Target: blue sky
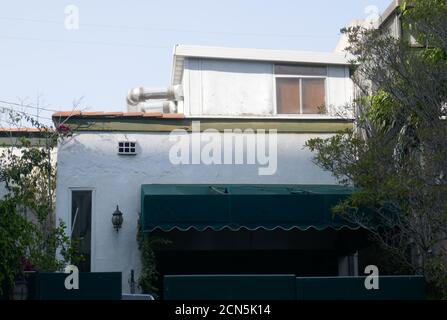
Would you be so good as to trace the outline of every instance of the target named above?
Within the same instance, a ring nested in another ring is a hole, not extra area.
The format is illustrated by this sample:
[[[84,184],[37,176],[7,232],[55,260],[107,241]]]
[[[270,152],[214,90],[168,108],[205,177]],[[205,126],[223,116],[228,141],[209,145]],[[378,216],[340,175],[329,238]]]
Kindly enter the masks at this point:
[[[355,18],[367,18],[373,8],[383,11],[391,0],[222,0],[119,1],[115,0],[55,1],[46,0],[34,1],[10,0],[0,2],[0,100],[33,104],[39,99],[41,105],[47,109],[70,110],[74,101],[82,98],[80,106],[88,111],[105,110],[126,110],[125,97],[128,90],[139,85],[163,87],[169,84],[173,48],[175,44],[183,44],[319,51],[332,51],[338,39],[340,29]],[[67,30],[64,23],[66,16],[65,10],[67,5],[75,5],[79,10],[79,30]],[[50,117],[52,110],[40,111],[41,117]],[[26,111],[35,113],[32,108]]]

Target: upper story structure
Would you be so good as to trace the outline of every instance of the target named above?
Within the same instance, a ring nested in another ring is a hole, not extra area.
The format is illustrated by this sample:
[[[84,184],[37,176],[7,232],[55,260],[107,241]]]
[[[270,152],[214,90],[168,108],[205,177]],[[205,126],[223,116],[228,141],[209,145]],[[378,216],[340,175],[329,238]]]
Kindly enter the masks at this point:
[[[402,13],[400,8],[403,3],[403,0],[392,0],[388,7],[377,18],[373,17],[370,19],[357,19],[352,21],[347,27],[354,27],[359,26],[365,28],[370,28],[382,30],[386,34],[398,39],[404,38],[412,47],[420,47],[420,45],[412,34],[410,30],[404,26]],[[348,38],[344,33],[340,38],[334,50],[335,53],[343,53],[348,45]]]
[[[263,117],[276,118],[336,118],[352,104],[353,86],[350,76],[350,66],[349,59],[344,53],[327,53],[250,49],[212,47],[177,45],[174,50],[171,83],[171,87],[164,89],[152,89],[141,87],[131,90],[128,95],[128,111],[147,112],[154,111],[183,113],[187,117],[220,117],[243,118]]]

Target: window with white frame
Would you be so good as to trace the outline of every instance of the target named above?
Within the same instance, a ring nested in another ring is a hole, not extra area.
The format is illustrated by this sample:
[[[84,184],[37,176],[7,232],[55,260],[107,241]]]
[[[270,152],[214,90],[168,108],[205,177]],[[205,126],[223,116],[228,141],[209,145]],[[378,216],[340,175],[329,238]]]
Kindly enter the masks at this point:
[[[326,113],[326,86],[327,66],[312,65],[286,65],[278,64],[274,67],[276,91],[276,108],[277,114],[322,114]]]
[[[118,143],[118,154],[121,155],[136,155],[136,142],[124,141],[122,141]]]

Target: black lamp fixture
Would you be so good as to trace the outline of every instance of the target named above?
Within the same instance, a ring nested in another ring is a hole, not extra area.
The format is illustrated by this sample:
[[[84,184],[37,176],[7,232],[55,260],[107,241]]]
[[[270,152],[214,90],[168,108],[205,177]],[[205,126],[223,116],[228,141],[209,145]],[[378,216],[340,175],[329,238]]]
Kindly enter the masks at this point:
[[[119,209],[118,205],[117,204],[115,212],[112,215],[112,223],[114,227],[114,229],[118,232],[122,225],[123,221],[123,214]]]

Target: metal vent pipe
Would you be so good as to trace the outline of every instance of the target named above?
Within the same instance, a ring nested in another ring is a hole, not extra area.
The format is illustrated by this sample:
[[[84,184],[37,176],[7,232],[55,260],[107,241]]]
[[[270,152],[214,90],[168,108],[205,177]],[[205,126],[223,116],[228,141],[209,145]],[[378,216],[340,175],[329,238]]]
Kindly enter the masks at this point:
[[[142,103],[146,104],[146,108],[152,104],[147,104],[151,100],[156,100],[177,101],[183,99],[182,85],[177,85],[175,86],[171,86],[167,88],[157,89],[143,87],[139,87],[132,89],[128,92],[127,98],[127,102],[128,108],[133,110],[138,109],[138,105]],[[158,102],[153,105],[155,106],[159,106],[161,101],[153,101]]]

